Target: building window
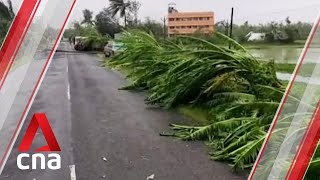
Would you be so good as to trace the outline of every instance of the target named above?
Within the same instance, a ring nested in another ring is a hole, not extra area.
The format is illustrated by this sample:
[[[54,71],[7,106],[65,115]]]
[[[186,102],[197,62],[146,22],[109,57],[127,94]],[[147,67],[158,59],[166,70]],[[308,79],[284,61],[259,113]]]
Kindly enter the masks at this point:
[[[180,29],[180,26],[176,26],[176,29]]]
[[[176,18],[176,21],[180,21],[180,18]]]
[[[192,21],[192,18],[187,18],[188,21]]]
[[[191,27],[193,26],[188,26],[189,29],[193,28]]]
[[[174,18],[169,18],[169,21],[174,21]]]
[[[197,29],[199,27],[197,26],[193,26],[193,29]]]
[[[192,19],[195,21],[198,21],[198,18],[196,17]]]
[[[170,29],[175,29],[175,27],[174,26],[170,26]]]
[[[203,19],[204,18],[200,17],[199,20],[202,21]]]
[[[183,26],[182,25],[181,29],[185,29],[187,27]]]

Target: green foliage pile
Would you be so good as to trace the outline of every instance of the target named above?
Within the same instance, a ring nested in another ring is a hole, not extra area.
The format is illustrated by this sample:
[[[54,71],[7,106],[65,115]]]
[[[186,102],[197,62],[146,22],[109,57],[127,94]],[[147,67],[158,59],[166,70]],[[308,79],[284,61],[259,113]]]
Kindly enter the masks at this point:
[[[88,51],[96,50],[98,51],[102,51],[104,47],[107,43],[110,38],[109,36],[100,34],[97,29],[93,26],[81,26],[81,24],[79,23],[74,23],[74,27],[75,28],[66,30],[64,37],[69,39],[70,42],[72,42],[76,36],[80,36],[84,38],[81,43],[82,48],[80,48],[81,50]]]
[[[85,27],[87,28],[83,28],[80,32],[80,35],[86,38],[84,42],[84,44],[86,48],[85,50],[97,50],[101,51],[107,43],[109,39],[109,37],[108,36],[104,36],[99,33],[95,28],[91,27]]]
[[[1,45],[3,41],[11,24],[12,19],[13,21],[14,13],[12,8],[12,4],[10,0],[8,0],[8,7],[7,5],[0,1],[0,43]]]
[[[134,80],[132,84],[121,89],[131,90],[136,89],[148,89],[149,95],[146,101],[151,104],[158,104],[167,108],[171,108],[185,104],[189,104],[205,106],[210,108],[210,124],[203,127],[189,127],[173,125],[173,129],[176,131],[174,135],[186,140],[210,140],[217,146],[212,146],[214,150],[213,158],[221,160],[233,160],[235,168],[251,164],[257,155],[282,95],[281,83],[277,79],[272,62],[266,65],[259,62],[247,52],[245,48],[233,40],[219,33],[215,34],[216,38],[227,44],[231,44],[232,50],[223,44],[217,45],[202,39],[194,37],[182,37],[166,42],[159,42],[152,36],[146,33],[138,31],[139,32],[128,32],[122,40],[126,47],[126,51],[114,57],[108,64],[114,67],[126,69],[130,78]],[[239,148],[245,148],[248,150],[241,153]]]
[[[214,34],[215,44],[200,38],[188,36],[162,41],[158,41],[153,35],[140,31],[125,32],[122,42],[126,50],[115,56],[105,64],[111,67],[124,70],[128,73],[127,77],[132,80],[131,84],[120,89],[125,90],[145,90],[149,93],[146,102],[150,104],[156,104],[166,108],[173,108],[183,105],[189,105],[209,109],[209,124],[200,127],[176,125],[171,125],[174,133],[170,135],[186,140],[201,140],[206,141],[212,150],[211,155],[213,159],[231,163],[234,169],[243,169],[252,166],[263,143],[284,91],[284,87],[277,78],[273,62],[267,64],[260,62],[255,58],[242,46],[235,41],[218,32]],[[292,96],[289,101],[297,101]]]

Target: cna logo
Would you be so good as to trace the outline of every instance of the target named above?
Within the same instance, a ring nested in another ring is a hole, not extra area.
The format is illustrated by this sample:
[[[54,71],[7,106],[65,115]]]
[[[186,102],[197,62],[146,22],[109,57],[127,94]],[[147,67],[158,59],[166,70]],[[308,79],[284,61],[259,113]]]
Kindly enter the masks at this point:
[[[55,153],[47,153],[47,159],[44,154],[39,152],[56,152],[61,151],[60,147],[56,139],[48,120],[44,113],[37,113],[33,115],[33,116],[25,134],[19,147],[18,152],[25,152],[18,155],[17,158],[17,164],[18,168],[22,170],[26,170],[30,169],[30,165],[22,163],[23,159],[30,159],[30,154],[25,153],[29,151],[35,136],[39,128],[40,128],[45,139],[48,144],[35,150],[36,153],[31,156],[31,169],[38,169],[37,162],[40,161],[40,169],[45,169],[47,168],[52,170],[56,170],[61,168],[61,158],[59,154]],[[45,160],[48,159],[48,161]]]

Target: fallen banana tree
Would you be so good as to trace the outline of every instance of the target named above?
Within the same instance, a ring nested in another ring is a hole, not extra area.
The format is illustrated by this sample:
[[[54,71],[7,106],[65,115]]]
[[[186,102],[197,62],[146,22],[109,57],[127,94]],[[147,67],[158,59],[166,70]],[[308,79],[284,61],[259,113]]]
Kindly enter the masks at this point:
[[[256,159],[284,92],[285,86],[277,79],[274,64],[261,62],[254,57],[240,44],[220,33],[215,33],[212,42],[199,38],[187,36],[161,41],[149,34],[141,31],[130,31],[125,33],[121,41],[124,45],[126,50],[116,55],[104,64],[110,67],[124,70],[132,83],[120,89],[125,90],[148,90],[148,95],[145,101],[150,104],[156,104],[166,108],[174,108],[183,105],[190,105],[208,110],[208,125],[197,127],[171,124],[174,133],[162,135],[174,136],[186,140],[205,140],[212,150],[211,155],[213,159],[228,162],[232,164],[233,169],[242,169],[251,167]],[[290,97],[288,103],[297,101],[297,97]],[[316,156],[312,165],[319,164]]]

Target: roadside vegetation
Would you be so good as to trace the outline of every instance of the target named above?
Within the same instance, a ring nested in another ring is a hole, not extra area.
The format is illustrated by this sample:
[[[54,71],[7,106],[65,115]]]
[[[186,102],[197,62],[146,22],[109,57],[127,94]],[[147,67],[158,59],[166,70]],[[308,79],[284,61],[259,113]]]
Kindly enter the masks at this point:
[[[147,90],[149,94],[145,101],[150,104],[157,104],[166,108],[175,108],[187,105],[196,108],[204,109],[208,113],[206,125],[198,127],[172,124],[173,134],[162,134],[178,137],[184,140],[205,140],[212,150],[211,155],[213,159],[231,162],[234,169],[243,169],[251,166],[255,160],[280,101],[285,88],[277,78],[275,72],[274,63],[263,64],[248,53],[246,49],[235,41],[219,33],[215,34],[215,44],[200,38],[192,37],[179,37],[175,39],[164,41],[159,41],[151,35],[140,31],[131,31],[126,33],[122,40],[127,50],[115,56],[106,65],[119,69],[126,69],[127,75],[133,82],[120,90]],[[232,49],[227,48],[230,43]]]
[[[167,33],[164,24],[147,18],[143,21],[137,19],[140,5],[139,1],[121,0],[110,0],[110,7],[104,9],[93,18],[92,13],[88,10],[83,11],[84,17],[82,22],[75,22],[74,27],[66,31],[65,36],[71,40],[76,36],[85,36],[88,44],[92,44],[99,42],[101,49],[103,44],[114,38],[116,34],[122,32],[121,42],[125,50],[118,53],[110,59],[104,59],[103,66],[111,68],[115,68],[127,76],[129,84],[119,90],[143,91],[147,92],[146,103],[169,109],[176,109],[184,115],[196,120],[193,124],[171,124],[172,131],[160,135],[173,137],[188,141],[204,141],[210,149],[210,155],[212,159],[229,163],[233,170],[240,170],[252,167],[258,154],[283,95],[288,82],[278,80],[276,72],[292,73],[296,65],[288,64],[275,64],[268,60],[263,61],[252,56],[248,50],[277,46],[297,48],[303,47],[303,42],[307,37],[312,25],[307,23],[292,23],[289,18],[285,18],[285,23],[272,22],[264,25],[251,25],[247,22],[242,25],[234,25],[233,38],[227,37],[229,27],[226,22],[217,22],[216,27],[216,33],[212,36],[205,36],[198,32],[192,35],[173,38],[166,38]],[[315,155],[309,169],[308,177],[319,176],[317,169],[320,164],[320,149]],[[266,32],[266,39],[261,42],[247,42],[246,35],[251,32]],[[293,106],[297,105],[297,99],[306,85],[302,83],[296,89],[297,95],[289,98]],[[307,76],[311,73],[314,65],[310,64],[305,71]],[[95,48],[91,45],[89,50]],[[293,117],[289,113],[287,117]]]
[[[5,37],[13,19],[15,15],[13,11],[12,4],[13,3],[9,0],[7,1],[7,5],[4,3],[0,1],[0,43],[1,45]]]
[[[199,121],[196,126],[171,124],[173,132],[160,134],[164,136],[171,136],[186,140],[204,140],[211,150],[210,154],[212,159],[230,163],[234,170],[249,168],[253,165],[264,140],[287,84],[278,80],[276,76],[276,68],[272,62],[267,63],[259,61],[249,53],[247,49],[232,39],[220,33],[215,33],[211,42],[201,38],[189,36],[178,37],[174,39],[160,40],[148,33],[137,30],[125,32],[121,42],[125,44],[126,50],[105,61],[104,65],[117,69],[124,70],[131,83],[119,90],[147,91],[146,103],[155,104],[168,109],[178,108],[180,112]],[[315,156],[311,167],[317,164],[319,156]],[[296,97],[292,97],[290,101],[296,101]],[[227,48],[231,44],[231,49]]]

